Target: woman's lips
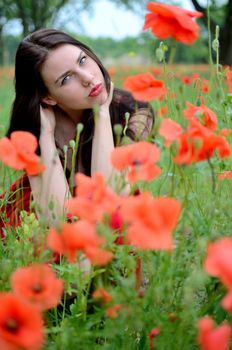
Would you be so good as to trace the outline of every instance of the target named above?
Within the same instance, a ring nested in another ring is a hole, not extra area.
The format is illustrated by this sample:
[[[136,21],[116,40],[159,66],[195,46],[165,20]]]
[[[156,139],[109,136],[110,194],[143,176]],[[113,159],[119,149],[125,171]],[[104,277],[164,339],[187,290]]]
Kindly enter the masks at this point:
[[[101,93],[102,89],[102,83],[98,83],[100,84],[96,84],[91,91],[89,95],[91,97],[95,97],[99,95]]]

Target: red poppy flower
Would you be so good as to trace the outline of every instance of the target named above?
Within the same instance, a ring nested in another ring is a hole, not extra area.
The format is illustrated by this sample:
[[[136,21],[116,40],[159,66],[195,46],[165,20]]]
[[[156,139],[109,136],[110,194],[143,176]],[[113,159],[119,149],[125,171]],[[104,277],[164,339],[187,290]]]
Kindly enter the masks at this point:
[[[154,99],[160,98],[162,96],[166,95],[167,91],[164,84],[162,80],[157,80],[149,73],[142,73],[144,74],[139,74],[132,76],[127,77],[124,81],[124,88],[130,91],[136,99],[143,101],[150,101]]]
[[[173,141],[177,140],[182,133],[183,131],[182,127],[177,123],[171,119],[168,118],[161,122],[159,129],[159,133],[165,140],[165,145],[166,147],[170,146],[173,142]]]
[[[129,172],[127,176],[130,183],[134,183],[140,180],[146,181],[150,181],[160,174],[161,171],[159,167],[154,163],[158,161],[160,154],[160,152],[157,146],[151,143],[145,141],[141,141],[136,143],[124,146],[117,147],[112,151],[111,156],[111,161],[114,168],[121,171],[125,169],[129,169]]]
[[[154,349],[155,348],[154,343],[154,338],[160,333],[160,329],[158,328],[153,328],[149,333],[149,341],[150,349]]]
[[[30,304],[23,301],[16,296],[12,293],[0,293],[0,348],[3,350],[18,350],[22,349],[29,350],[39,350],[42,346],[44,341],[43,320],[40,312],[35,307]]]
[[[154,199],[149,193],[142,193],[138,196],[125,198],[120,209],[123,219],[129,224],[126,237],[128,243],[133,245],[141,249],[164,249],[171,250],[173,247],[172,232],[176,225],[180,215],[181,207],[179,202],[173,198],[158,198]]]
[[[199,27],[193,19],[194,17],[198,18],[204,15],[200,12],[186,10],[176,6],[172,5],[158,3],[152,2],[148,2],[147,9],[151,12],[146,15],[143,30],[150,28],[155,36],[160,39],[166,39],[170,37],[174,38],[176,40],[185,44],[191,44],[198,38],[199,34]]]
[[[201,106],[196,106],[186,101],[187,109],[183,111],[183,115],[188,119],[190,120],[193,118],[198,118],[204,126],[213,131],[216,130],[218,122],[217,117],[213,111],[209,108],[204,105],[204,103],[201,104]]]
[[[118,316],[118,311],[122,309],[123,306],[120,304],[115,304],[114,306],[110,307],[106,310],[106,315],[111,318],[117,318]]]
[[[191,78],[192,77],[186,76],[185,75],[181,77],[181,79],[184,85],[190,85],[192,83]]]
[[[219,180],[227,179],[232,180],[232,171],[224,171],[224,172],[219,174],[218,177]]]
[[[104,239],[102,237],[98,236],[95,230],[95,226],[88,222],[83,220],[80,220],[73,224],[65,223],[61,228],[59,232],[52,227],[49,232],[47,240],[50,248],[57,253],[66,255],[70,263],[76,261],[76,255],[78,251],[82,251],[89,259],[93,264],[102,265],[106,265],[112,258],[112,253],[105,250],[101,249],[101,245],[104,243]]]
[[[36,137],[32,134],[28,132],[20,131],[16,131],[11,133],[10,139],[6,137],[0,139],[0,158],[4,164],[17,170],[26,170],[28,175],[36,175],[41,172],[45,170],[45,166],[40,163],[40,159],[35,153],[37,146],[37,141]]]
[[[228,93],[231,94],[232,94],[232,70],[228,69],[230,70],[227,70],[226,75],[226,77],[228,85]]]
[[[232,312],[232,268],[231,264],[232,258],[232,237],[224,237],[215,242],[208,245],[207,252],[207,256],[204,265],[205,270],[211,275],[219,278],[220,280],[225,286],[229,291],[229,292],[225,297],[222,302],[222,306],[229,311]]]
[[[111,295],[102,287],[99,287],[99,288],[95,290],[92,294],[92,298],[97,299],[101,299],[105,305],[106,304],[109,303],[113,299]]]
[[[56,306],[60,302],[63,292],[63,280],[57,278],[55,274],[52,269],[48,265],[42,264],[38,264],[30,266],[19,268],[12,274],[11,278],[11,282],[12,288],[15,294],[24,299],[34,304],[40,308],[40,310],[44,310],[52,308]]]
[[[231,330],[230,326],[226,322],[217,327],[214,327],[214,323],[212,319],[211,318],[206,316],[198,321],[198,342],[201,346],[201,350],[229,350],[229,349]]]
[[[177,153],[173,161],[178,164],[190,164],[194,162],[206,160],[212,157],[215,151],[217,150],[220,157],[223,158],[229,156],[231,152],[229,143],[222,137],[213,133],[212,131],[204,126],[196,119],[191,119],[188,129],[178,138],[179,148]]]
[[[75,197],[68,200],[65,205],[70,213],[82,219],[85,219],[92,222],[100,221],[106,213],[111,214],[117,207],[120,199],[111,189],[107,187],[104,178],[102,174],[98,173],[94,173],[92,177],[90,177],[80,173],[76,173],[76,181],[77,185],[75,193]]]

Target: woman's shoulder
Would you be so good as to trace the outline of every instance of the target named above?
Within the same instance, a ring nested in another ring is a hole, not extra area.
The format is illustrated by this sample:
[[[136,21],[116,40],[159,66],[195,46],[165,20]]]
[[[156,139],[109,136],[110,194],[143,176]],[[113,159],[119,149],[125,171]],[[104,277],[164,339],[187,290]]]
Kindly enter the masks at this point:
[[[133,96],[129,91],[118,88],[114,88],[113,98],[113,102],[119,105],[123,105],[133,110],[139,108],[151,108],[150,104],[147,102],[136,100]]]
[[[148,138],[151,131],[154,123],[155,115],[152,107],[149,102],[140,101],[136,100],[130,92],[122,89],[115,88],[113,98],[114,107],[116,107],[117,111],[117,117],[121,119],[119,122],[125,122],[125,113],[129,113],[129,118],[127,128],[127,134],[133,141],[140,140]]]

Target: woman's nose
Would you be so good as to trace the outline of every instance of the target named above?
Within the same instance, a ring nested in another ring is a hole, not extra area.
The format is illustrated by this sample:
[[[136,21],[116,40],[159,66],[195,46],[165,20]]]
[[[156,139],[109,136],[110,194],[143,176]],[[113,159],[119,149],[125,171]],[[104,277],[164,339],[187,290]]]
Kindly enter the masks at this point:
[[[93,75],[87,72],[81,72],[80,75],[81,82],[84,87],[87,87],[93,83],[93,79],[94,79]]]

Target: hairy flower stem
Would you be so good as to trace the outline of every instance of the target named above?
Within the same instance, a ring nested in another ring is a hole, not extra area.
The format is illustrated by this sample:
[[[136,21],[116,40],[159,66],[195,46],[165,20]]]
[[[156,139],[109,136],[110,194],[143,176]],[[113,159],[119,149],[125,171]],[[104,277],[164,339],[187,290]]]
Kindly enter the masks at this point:
[[[212,57],[211,40],[210,22],[210,2],[211,1],[207,0],[207,24],[208,36],[208,40],[209,56],[209,62],[212,70],[213,62]]]
[[[212,193],[215,194],[216,188],[216,178],[214,168],[210,159],[209,157],[208,160],[207,159],[210,168],[212,181]]]
[[[72,143],[71,146],[73,150],[72,157],[72,164],[70,178],[70,189],[72,196],[74,193],[74,180],[76,165],[76,161],[79,144],[80,139],[80,135],[83,129],[83,124],[79,123],[78,125],[77,123],[77,130],[75,142]]]

